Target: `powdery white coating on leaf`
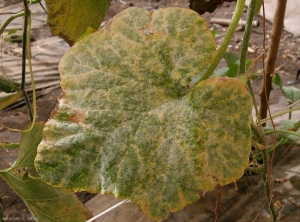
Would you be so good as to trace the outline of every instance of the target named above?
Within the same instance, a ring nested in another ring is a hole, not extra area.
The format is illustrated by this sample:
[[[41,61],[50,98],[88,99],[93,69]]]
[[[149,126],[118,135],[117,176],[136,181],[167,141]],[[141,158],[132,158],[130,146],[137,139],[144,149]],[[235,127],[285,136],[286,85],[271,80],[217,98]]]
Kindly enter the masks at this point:
[[[78,199],[74,193],[68,192],[56,187],[50,186],[43,181],[39,176],[33,164],[37,151],[37,147],[42,139],[42,130],[45,124],[41,123],[35,123],[35,125],[30,132],[23,133],[20,142],[20,147],[18,153],[18,157],[15,163],[8,169],[4,170],[0,170],[0,175],[10,186],[19,197],[21,197],[35,219],[35,221],[49,222],[58,221],[67,221],[78,222],[85,221],[93,216]],[[13,221],[21,221],[21,219],[17,219]]]
[[[161,9],[152,13],[142,9],[130,8],[116,16],[110,24],[99,31],[87,37],[73,46],[60,62],[61,84],[64,92],[60,98],[56,109],[44,129],[44,139],[39,146],[35,164],[42,178],[50,184],[70,190],[84,190],[106,194],[113,193],[119,198],[129,198],[135,203],[152,219],[159,219],[167,215],[169,211],[176,211],[199,198],[198,189],[212,190],[216,184],[224,185],[235,181],[242,176],[247,165],[251,144],[251,105],[250,98],[244,84],[240,80],[225,78],[216,78],[202,82],[184,97],[180,97],[180,92],[188,85],[192,77],[209,65],[215,54],[215,45],[203,19],[191,10],[177,8]]]

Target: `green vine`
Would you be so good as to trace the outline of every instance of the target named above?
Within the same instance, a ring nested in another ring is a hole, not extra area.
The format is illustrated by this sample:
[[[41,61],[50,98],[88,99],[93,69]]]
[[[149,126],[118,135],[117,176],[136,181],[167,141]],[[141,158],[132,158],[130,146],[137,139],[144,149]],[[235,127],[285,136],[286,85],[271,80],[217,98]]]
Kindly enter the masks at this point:
[[[1,143],[0,141],[0,149],[10,149],[19,148],[19,143]]]
[[[273,119],[280,116],[284,115],[288,113],[290,113],[297,110],[300,110],[300,107],[291,108],[291,107],[292,106],[288,106],[290,107],[288,110],[284,110],[277,113],[273,115],[272,114],[272,120]],[[262,124],[267,122],[267,121],[271,120],[271,119],[269,116],[268,118],[262,119],[261,122]]]
[[[20,12],[14,15],[7,19],[0,29],[0,35],[3,33],[6,28],[10,23],[10,22],[19,17],[24,16],[25,12],[23,11],[21,12]]]
[[[20,93],[23,94],[31,121],[31,127],[25,130],[15,129],[5,126],[1,124],[1,125],[10,130],[16,132],[29,132],[34,126],[36,118],[36,94],[33,74],[31,60],[30,41],[31,19],[31,12],[28,7],[31,2],[32,1],[29,2],[25,0],[23,0],[24,9],[25,10],[15,15],[10,17],[4,24],[1,28],[0,33],[1,34],[10,22],[15,19],[21,16],[24,16],[22,43],[22,54],[21,77],[21,83],[19,87],[19,91],[12,97],[9,99],[12,100],[12,101],[20,96]],[[26,63],[27,59],[30,73],[33,95],[33,106],[32,108],[27,94],[25,90]],[[5,106],[6,106],[10,103],[6,103]]]
[[[213,61],[207,69],[201,77],[191,85],[188,89],[184,89],[181,93],[183,95],[187,94],[194,86],[198,85],[198,83],[209,78],[213,73],[223,57],[234,34],[239,22],[242,15],[245,4],[245,0],[238,0],[235,9],[232,19],[232,20],[228,28],[224,37],[224,39]]]
[[[228,47],[237,27],[243,12],[245,4],[245,0],[238,0],[236,6],[231,22],[224,37],[224,39],[220,47],[214,60],[202,77],[199,80],[199,82],[207,79],[211,76],[221,60]]]

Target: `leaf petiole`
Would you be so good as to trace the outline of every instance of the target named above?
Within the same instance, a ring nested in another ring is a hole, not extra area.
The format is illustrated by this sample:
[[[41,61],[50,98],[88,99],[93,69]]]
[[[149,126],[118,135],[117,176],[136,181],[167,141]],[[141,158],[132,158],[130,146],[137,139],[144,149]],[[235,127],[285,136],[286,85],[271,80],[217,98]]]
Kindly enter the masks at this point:
[[[214,60],[202,77],[200,78],[199,82],[207,79],[211,76],[213,72],[216,68],[223,56],[226,51],[229,44],[234,34],[237,27],[242,14],[244,9],[245,1],[246,0],[238,0],[236,5],[235,10],[233,15],[232,20],[228,28],[223,41],[220,47]]]
[[[223,57],[224,53],[225,53],[238,25],[240,19],[242,15],[245,3],[245,0],[238,0],[235,9],[231,22],[224,37],[224,39],[213,61],[201,77],[202,78],[197,79],[188,89],[184,89],[181,93],[183,95],[187,94],[194,86],[198,85],[198,83],[209,78],[213,73],[216,68]]]
[[[277,129],[275,130],[269,130],[264,132],[265,135],[268,135],[274,133],[276,130],[276,132],[280,132],[290,134],[295,136],[300,137],[300,134],[299,134],[295,132],[290,130]]]
[[[19,143],[2,143],[1,141],[0,145],[0,149],[10,149],[19,148]]]
[[[0,29],[0,35],[1,35],[9,24],[10,22],[19,17],[24,16],[25,12],[23,11],[21,12],[20,12],[14,15],[7,19]]]
[[[291,112],[293,111],[300,110],[300,107],[295,107],[297,108],[294,108],[282,111],[277,113],[272,116],[272,120],[273,119],[275,118]],[[265,123],[271,119],[269,116],[268,118],[262,119],[261,122],[262,124]]]

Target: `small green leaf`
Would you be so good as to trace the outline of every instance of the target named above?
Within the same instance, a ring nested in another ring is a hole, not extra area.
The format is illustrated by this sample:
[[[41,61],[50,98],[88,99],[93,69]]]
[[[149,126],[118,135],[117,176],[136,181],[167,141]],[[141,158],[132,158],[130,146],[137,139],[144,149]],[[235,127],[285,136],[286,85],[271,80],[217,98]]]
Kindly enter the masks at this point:
[[[99,27],[104,17],[108,10],[110,4],[110,0],[84,0],[86,1],[78,0],[46,0],[47,9],[48,15],[48,24],[51,28],[51,32],[53,35],[57,35],[63,38],[67,42],[72,45],[80,39],[83,35],[87,35],[92,29],[97,30]]]
[[[300,89],[296,88],[297,87],[287,86],[283,86],[282,81],[279,74],[277,73],[276,72],[272,79],[273,83],[276,83],[274,84],[278,85],[284,96],[290,104],[291,104],[295,102],[300,99]]]
[[[7,107],[9,106],[18,100],[23,94],[23,90],[19,90],[19,91],[13,94],[10,94],[4,97],[1,97],[0,100],[0,110],[2,110]]]
[[[88,210],[84,207],[82,203],[78,201],[76,195],[51,186],[42,181],[35,169],[33,162],[36,155],[37,147],[42,139],[42,130],[44,126],[43,124],[37,123],[31,131],[27,133],[23,133],[21,138],[17,161],[7,170],[1,170],[0,175],[24,201],[30,211],[37,220],[42,222],[51,221],[85,221],[92,216]]]
[[[211,31],[213,35],[215,39],[217,35],[217,31],[215,30],[211,30]]]
[[[280,123],[280,129],[288,130],[293,131],[299,134],[300,136],[299,121],[291,119],[286,119],[288,120],[281,120]],[[281,136],[286,137],[293,140],[298,141],[300,140],[299,136],[291,135],[293,134],[282,133],[278,132],[278,134],[283,135]]]
[[[279,86],[282,91],[282,83],[280,75],[277,73],[276,72],[272,78],[272,82]]]
[[[240,80],[223,77],[210,79],[202,82],[189,91],[186,96],[181,96],[182,90],[189,85],[192,79],[213,61],[215,54],[215,46],[214,39],[205,22],[197,13],[187,9],[175,8],[160,9],[153,12],[135,8],[129,8],[114,17],[113,21],[97,32],[88,36],[76,44],[65,54],[60,63],[61,83],[64,92],[51,119],[47,123],[43,132],[44,138],[39,146],[35,164],[40,175],[47,183],[70,190],[84,190],[106,194],[114,193],[117,198],[129,198],[135,203],[151,218],[156,220],[166,216],[168,212],[180,210],[186,205],[199,199],[199,190],[212,190],[217,184],[224,185],[235,181],[241,177],[248,164],[251,145],[251,100],[245,85]]]
[[[18,31],[16,29],[12,29],[10,30],[9,30],[7,35],[11,35],[16,33]],[[1,77],[0,76],[0,78],[1,78]],[[1,79],[1,81],[2,81],[2,80]]]
[[[233,52],[226,52],[223,57],[225,60],[227,64],[228,70],[226,74],[225,75],[229,77],[237,77],[239,76],[240,66],[240,54]],[[246,68],[247,70],[250,66],[253,60],[247,59],[246,64]]]
[[[13,82],[9,80],[8,79],[1,76],[0,77],[0,91],[2,91],[6,93],[11,93],[15,92],[19,90],[19,86],[20,84]]]
[[[283,86],[282,89],[286,98],[291,105],[293,103],[300,99],[300,89],[292,86]]]
[[[225,60],[227,64],[227,65],[231,65],[234,64],[240,60],[240,55],[238,53],[232,52],[226,52],[223,57]]]
[[[231,77],[237,77],[239,75],[240,63],[240,55],[236,53],[232,52],[226,52],[223,57],[227,63],[227,66],[229,69],[226,74],[226,76]]]

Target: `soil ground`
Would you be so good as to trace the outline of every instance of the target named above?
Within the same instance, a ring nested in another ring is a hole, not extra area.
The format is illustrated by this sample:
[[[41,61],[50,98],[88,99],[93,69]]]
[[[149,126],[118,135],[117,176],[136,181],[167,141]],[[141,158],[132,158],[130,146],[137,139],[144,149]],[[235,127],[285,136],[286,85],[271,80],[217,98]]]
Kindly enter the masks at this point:
[[[300,38],[293,36],[293,34],[284,31],[282,35],[280,49],[276,65],[277,71],[282,77],[284,85],[291,85],[300,89],[300,81],[295,81],[297,71],[300,67]],[[0,177],[0,192],[1,202],[4,212],[4,220],[11,221],[20,221],[17,217],[23,217],[25,221],[32,221],[31,215],[23,202]],[[106,21],[119,12],[125,7],[143,7],[149,10],[154,10],[161,7],[168,7],[173,6],[188,7],[189,4],[187,0],[151,0],[129,0],[126,5],[122,4],[123,1],[113,1],[105,19]],[[1,112],[0,123],[16,128],[24,128],[29,122],[26,107],[22,106],[11,109],[7,109]],[[38,99],[37,109],[38,113],[38,121],[47,121],[57,101],[57,97],[61,94],[61,90],[57,88]],[[225,2],[221,7],[217,8],[214,13],[207,13],[203,15],[211,29],[216,30],[217,34],[221,36],[225,33],[227,27],[216,24],[210,22],[212,18],[231,18],[235,6],[235,2],[229,3]],[[249,47],[249,58],[255,58],[254,49],[263,47],[263,30],[261,17],[255,17],[260,25],[257,27],[253,27],[252,35]],[[8,168],[14,161],[17,154],[17,149],[9,149],[11,150],[0,149],[0,169]],[[193,214],[189,220],[187,217],[172,215],[164,221],[197,221],[213,221],[214,214],[211,210],[207,210],[206,215],[200,218]],[[280,91],[276,86],[271,95],[270,103],[271,107],[274,111],[279,110],[287,104]],[[51,35],[45,23],[44,23],[32,32],[33,43],[46,40]],[[20,134],[11,132],[2,127],[0,130],[0,140],[4,142],[18,142],[20,138]],[[229,47],[230,51],[240,52],[243,35],[243,26],[235,34]],[[299,205],[287,211],[282,221],[295,221],[291,215],[300,215],[300,210]],[[20,49],[20,43],[9,44],[5,44],[6,48],[2,49],[4,54],[8,54],[12,52],[16,57],[16,49]],[[272,23],[266,22],[266,50],[268,50]],[[290,161],[293,156],[293,152],[297,152],[292,145],[286,149],[281,155],[285,155]],[[81,201],[86,202],[95,195],[87,193],[78,194]],[[261,86],[261,78],[252,83],[254,90],[257,94]],[[235,195],[227,194],[232,196],[231,201],[224,203],[236,209],[234,201],[238,197]],[[263,205],[264,199],[261,199],[261,203],[256,206],[252,205],[254,212],[258,212]],[[252,221],[253,216],[251,220],[238,220],[238,216],[234,220],[230,220],[224,216],[220,221]],[[119,220],[114,216],[102,221],[120,221],[124,222],[126,220]],[[62,55],[68,47],[64,45],[63,49],[57,48],[55,50],[60,51]],[[12,8],[18,1],[9,0]],[[258,69],[262,68],[262,60],[258,60]],[[222,36],[216,39],[219,46],[222,41]],[[300,202],[299,193],[293,198]],[[267,217],[261,217],[258,221],[266,221]],[[136,216],[135,221],[141,221],[140,216]],[[280,162],[279,166],[286,166],[286,164]],[[230,201],[230,196],[223,198]],[[247,16],[244,12],[243,19]],[[46,18],[46,14],[40,15]],[[221,66],[226,65],[222,61]],[[259,184],[255,178],[254,182]],[[19,65],[15,68],[22,68]],[[216,198],[211,195],[210,198]],[[299,166],[299,162],[295,165]],[[126,209],[122,213],[126,213]],[[123,218],[127,218],[124,214]],[[190,216],[192,211],[189,211]]]

